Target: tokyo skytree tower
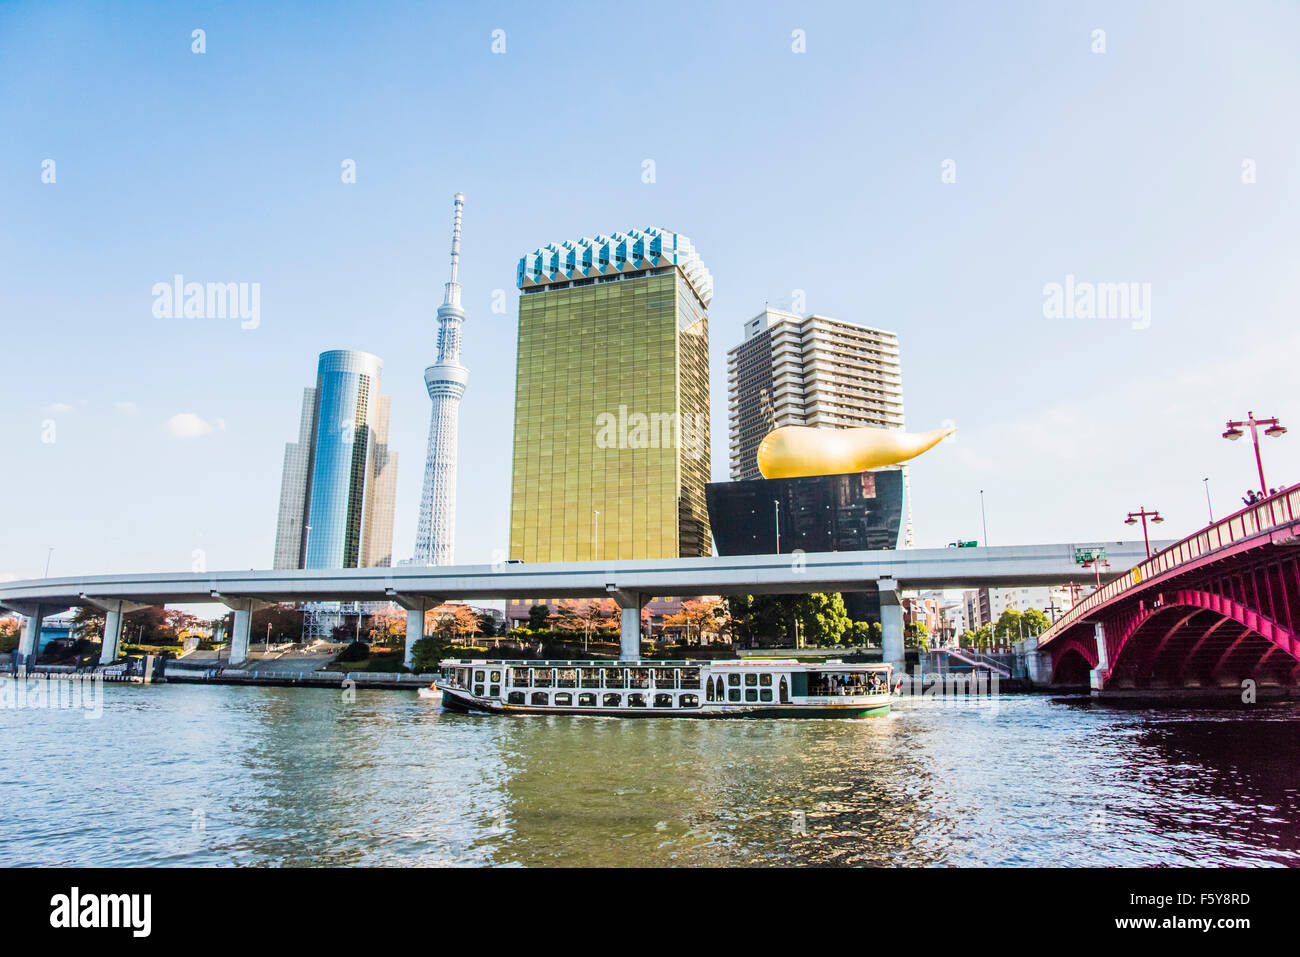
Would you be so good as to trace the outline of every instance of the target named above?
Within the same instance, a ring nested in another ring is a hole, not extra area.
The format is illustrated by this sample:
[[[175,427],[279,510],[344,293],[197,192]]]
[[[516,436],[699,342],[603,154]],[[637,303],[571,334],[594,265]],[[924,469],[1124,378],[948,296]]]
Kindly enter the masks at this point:
[[[445,565],[453,563],[455,527],[459,406],[468,382],[469,372],[460,362],[461,328],[464,318],[461,302],[461,289],[457,279],[464,194],[456,193],[454,200],[454,221],[452,238],[450,279],[445,286],[444,301],[437,311],[438,333],[436,362],[425,370],[424,377],[432,405],[423,487],[414,554],[415,565]]]

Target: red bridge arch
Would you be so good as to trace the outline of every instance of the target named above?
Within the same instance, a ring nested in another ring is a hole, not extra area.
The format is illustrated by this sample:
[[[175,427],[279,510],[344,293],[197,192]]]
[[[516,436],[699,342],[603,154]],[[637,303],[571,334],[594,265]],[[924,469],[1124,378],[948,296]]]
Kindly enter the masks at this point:
[[[1053,684],[1083,684],[1091,672],[1098,671],[1096,683],[1109,688],[1151,689],[1237,685],[1247,677],[1262,685],[1295,685],[1300,674],[1300,487],[1293,486],[1167,548],[1081,602],[1040,638],[1039,649],[1050,652]]]

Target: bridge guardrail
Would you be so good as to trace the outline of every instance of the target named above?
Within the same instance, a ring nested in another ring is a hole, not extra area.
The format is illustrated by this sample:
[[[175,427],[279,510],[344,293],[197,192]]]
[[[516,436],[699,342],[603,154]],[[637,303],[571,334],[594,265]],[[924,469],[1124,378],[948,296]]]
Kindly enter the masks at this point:
[[[1039,640],[1040,647],[1054,639],[1094,609],[1141,583],[1203,556],[1270,529],[1293,523],[1300,518],[1300,485],[1295,485],[1241,510],[1160,551],[1094,592],[1072,608],[1048,629]]]

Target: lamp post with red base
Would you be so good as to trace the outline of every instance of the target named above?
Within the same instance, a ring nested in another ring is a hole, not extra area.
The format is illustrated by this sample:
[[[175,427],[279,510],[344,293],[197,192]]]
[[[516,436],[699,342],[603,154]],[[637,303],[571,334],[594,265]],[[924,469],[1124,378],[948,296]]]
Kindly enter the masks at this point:
[[[1081,547],[1075,549],[1075,562],[1084,568],[1093,568],[1095,572],[1097,589],[1101,587],[1100,576],[1100,567],[1110,567],[1104,547]]]
[[[1147,559],[1151,558],[1151,553],[1147,528],[1147,518],[1151,519],[1152,523],[1158,524],[1164,521],[1157,510],[1147,511],[1143,506],[1138,512],[1129,512],[1124,524],[1135,525],[1140,517],[1144,534],[1144,541]]]
[[[1242,437],[1244,427],[1249,427],[1253,443],[1257,465],[1261,496],[1268,497],[1268,490],[1263,471],[1258,439],[1258,427],[1265,426],[1264,435],[1271,437],[1279,437],[1287,432],[1287,428],[1281,425],[1277,418],[1257,419],[1249,411],[1247,419],[1242,421],[1229,420],[1226,424],[1228,429],[1222,434],[1223,438],[1235,441]]]
[[[1110,562],[1105,558],[1104,554],[1094,559],[1085,560],[1080,565],[1085,568],[1093,567],[1095,572],[1095,587],[1098,591],[1101,587],[1100,576],[1100,571],[1101,567],[1110,568]]]

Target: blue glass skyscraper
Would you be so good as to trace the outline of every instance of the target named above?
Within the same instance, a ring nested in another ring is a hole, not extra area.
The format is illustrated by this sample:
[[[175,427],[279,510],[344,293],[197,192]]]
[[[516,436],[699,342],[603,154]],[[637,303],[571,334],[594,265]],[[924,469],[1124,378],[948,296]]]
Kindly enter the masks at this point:
[[[299,439],[286,445],[274,567],[322,569],[386,566],[392,564],[392,534],[398,454],[388,451],[390,396],[380,395],[382,360],[371,354],[349,350],[335,350],[320,354],[316,387],[305,389]]]

